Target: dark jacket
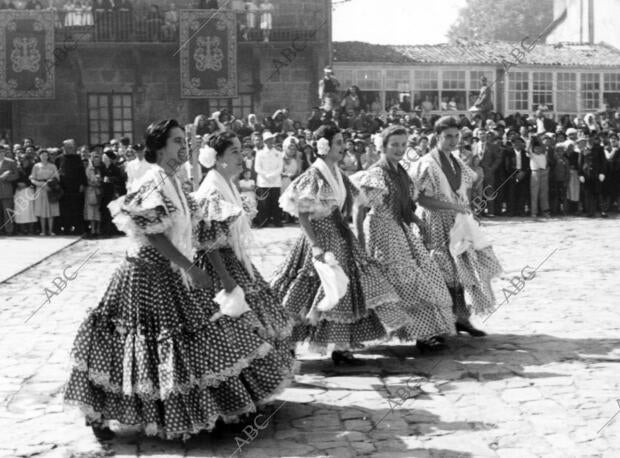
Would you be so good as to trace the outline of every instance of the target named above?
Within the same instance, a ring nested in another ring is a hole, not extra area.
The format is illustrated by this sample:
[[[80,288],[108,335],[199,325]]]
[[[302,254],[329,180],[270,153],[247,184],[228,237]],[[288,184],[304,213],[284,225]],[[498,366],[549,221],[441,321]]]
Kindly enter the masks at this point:
[[[0,176],[7,173],[3,179],[0,179],[0,199],[13,198],[14,190],[14,183],[18,178],[18,170],[16,162],[12,159],[5,157],[0,168]]]
[[[59,169],[60,182],[63,190],[66,194],[75,194],[80,192],[80,187],[85,187],[87,184],[87,180],[83,163],[80,156],[76,154],[69,154],[61,157],[58,169]]]

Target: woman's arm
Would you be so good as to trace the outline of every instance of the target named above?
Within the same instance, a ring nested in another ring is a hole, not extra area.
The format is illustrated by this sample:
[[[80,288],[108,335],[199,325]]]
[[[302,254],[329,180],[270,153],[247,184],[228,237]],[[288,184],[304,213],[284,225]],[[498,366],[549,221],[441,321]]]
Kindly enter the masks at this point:
[[[356,230],[356,234],[358,241],[363,248],[365,248],[365,236],[363,228],[363,224],[367,213],[367,208],[361,204],[357,203],[353,209],[353,220],[355,223]]]
[[[230,275],[224,264],[220,255],[219,250],[214,250],[207,253],[206,255],[209,261],[216,271],[219,277],[223,284],[224,288],[227,293],[230,293],[238,285],[235,281]]]
[[[468,213],[469,209],[462,205],[456,204],[449,202],[442,201],[438,199],[431,197],[426,196],[423,194],[419,194],[418,203],[424,207],[433,210],[449,210],[454,211],[458,213]]]
[[[299,213],[299,219],[300,225],[303,232],[310,241],[311,245],[315,248],[323,250],[323,247],[321,247],[316,236],[316,234],[313,229],[309,217],[310,213]]]
[[[209,287],[212,283],[207,274],[207,273],[199,268],[182,254],[164,234],[147,234],[147,239],[165,258],[174,263],[189,274],[196,287],[205,288]]]

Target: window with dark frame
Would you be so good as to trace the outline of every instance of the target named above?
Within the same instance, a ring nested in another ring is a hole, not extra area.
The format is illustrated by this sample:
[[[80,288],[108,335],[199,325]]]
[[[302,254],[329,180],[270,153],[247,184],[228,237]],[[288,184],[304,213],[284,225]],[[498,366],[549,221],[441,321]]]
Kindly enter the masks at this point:
[[[133,136],[133,99],[131,94],[125,93],[90,93],[88,97],[89,143],[92,145],[108,142],[112,139],[127,136],[131,139]]]
[[[254,102],[252,94],[239,94],[238,98],[208,99],[204,100],[205,104],[204,113],[208,116],[217,111],[221,111],[223,109],[227,109],[229,113],[237,118],[242,118],[246,119],[249,114],[254,113]]]

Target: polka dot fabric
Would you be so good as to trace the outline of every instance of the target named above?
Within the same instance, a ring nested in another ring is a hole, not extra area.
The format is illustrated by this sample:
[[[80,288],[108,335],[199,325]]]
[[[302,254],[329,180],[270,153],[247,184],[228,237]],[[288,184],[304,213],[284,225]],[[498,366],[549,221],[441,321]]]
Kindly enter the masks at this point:
[[[158,434],[167,438],[186,437],[203,429],[211,430],[219,418],[229,422],[237,421],[240,415],[256,411],[257,406],[287,386],[295,364],[288,350],[288,342],[275,342],[262,337],[246,320],[223,317],[211,323],[210,318],[219,308],[211,301],[204,300],[204,291],[186,289],[180,276],[153,247],[142,246],[134,256],[125,260],[115,273],[102,300],[81,325],[71,351],[74,364],[65,393],[65,401],[82,405],[88,420],[106,423],[113,420],[125,425],[139,425],[149,434]]]
[[[317,211],[310,220],[319,244],[324,250],[332,252],[349,278],[349,286],[346,294],[332,310],[319,313],[318,323],[312,326],[305,316],[325,295],[313,265],[312,247],[308,239],[302,234],[285,260],[278,268],[270,284],[281,300],[286,310],[295,322],[292,339],[296,342],[308,341],[316,350],[325,350],[334,343],[339,349],[359,347],[363,344],[383,339],[387,336],[387,332],[398,328],[407,317],[399,303],[399,298],[391,284],[387,281],[376,262],[365,255],[351,231],[343,220],[338,208],[334,210],[326,217],[318,217],[326,208],[316,205]],[[287,189],[287,203],[298,202],[308,209],[308,205],[294,195],[291,190],[297,189],[302,197],[311,194],[299,184],[304,183],[311,189],[321,189],[321,202],[329,202],[333,200],[325,183],[318,184],[313,181],[319,179],[316,171],[310,169]],[[343,176],[348,194],[353,187],[348,178]]]
[[[356,174],[352,179],[360,188],[370,209],[364,222],[364,230],[367,253],[380,263],[387,278],[394,287],[400,298],[408,318],[403,324],[397,335],[407,340],[423,338],[454,332],[454,317],[452,311],[452,300],[439,268],[430,257],[421,240],[415,236],[412,228],[400,222],[392,204],[393,200],[398,198],[396,185],[388,174],[380,167],[373,167],[367,171]],[[412,182],[410,188],[410,197],[413,202],[417,195]]]
[[[474,313],[479,314],[489,313],[494,309],[496,301],[491,286],[491,280],[502,272],[502,268],[491,246],[481,250],[470,249],[453,259],[449,251],[449,234],[455,220],[455,212],[443,210],[429,210],[419,206],[417,212],[425,224],[423,235],[424,244],[429,251],[431,257],[439,267],[448,286],[452,288],[463,287],[471,300],[471,304],[467,306],[467,313],[463,312],[463,307],[457,308],[457,315],[464,316]],[[444,201],[452,201],[456,198],[461,204],[469,205],[465,192],[446,196],[445,187],[440,184],[444,179],[442,169],[433,158],[433,151],[416,162],[411,174],[416,186],[424,195]],[[462,175],[462,187],[470,187],[475,177],[474,172],[457,158],[461,165]]]

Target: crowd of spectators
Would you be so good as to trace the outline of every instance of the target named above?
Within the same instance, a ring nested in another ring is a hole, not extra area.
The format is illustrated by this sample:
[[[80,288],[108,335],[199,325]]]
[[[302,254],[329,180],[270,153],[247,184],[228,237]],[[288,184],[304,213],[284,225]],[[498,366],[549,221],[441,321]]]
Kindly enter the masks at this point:
[[[618,211],[620,188],[620,111],[606,110],[572,119],[565,117],[556,122],[542,108],[530,115],[516,113],[505,117],[498,113],[490,113],[487,120],[478,113],[470,117],[460,114],[461,136],[455,153],[476,173],[478,177],[470,194],[473,209],[479,217],[508,216],[544,217],[568,215],[607,216],[610,211]],[[106,205],[113,199],[126,193],[149,166],[144,160],[144,147],[125,138],[98,145],[76,147],[75,140],[66,140],[60,148],[40,147],[30,138],[12,146],[0,138],[0,234],[66,234],[115,235],[115,231]],[[202,141],[212,133],[223,130],[233,130],[241,140],[245,168],[239,179],[239,189],[247,198],[256,200],[259,208],[256,225],[274,224],[279,227],[283,222],[277,203],[278,196],[297,176],[311,165],[315,158],[314,132],[321,124],[332,123],[339,126],[345,133],[344,155],[340,165],[346,175],[366,169],[380,159],[381,145],[377,134],[392,123],[404,126],[410,134],[408,146],[402,164],[407,169],[434,147],[433,125],[436,116],[421,117],[415,112],[406,113],[395,107],[381,113],[367,113],[345,99],[352,94],[341,93],[343,102],[325,110],[325,105],[315,107],[305,120],[293,120],[286,108],[260,119],[253,114],[242,120],[223,110],[209,115],[198,115],[188,129],[189,156],[197,155]],[[190,163],[184,161],[179,170],[181,181],[189,188],[193,187]]]

